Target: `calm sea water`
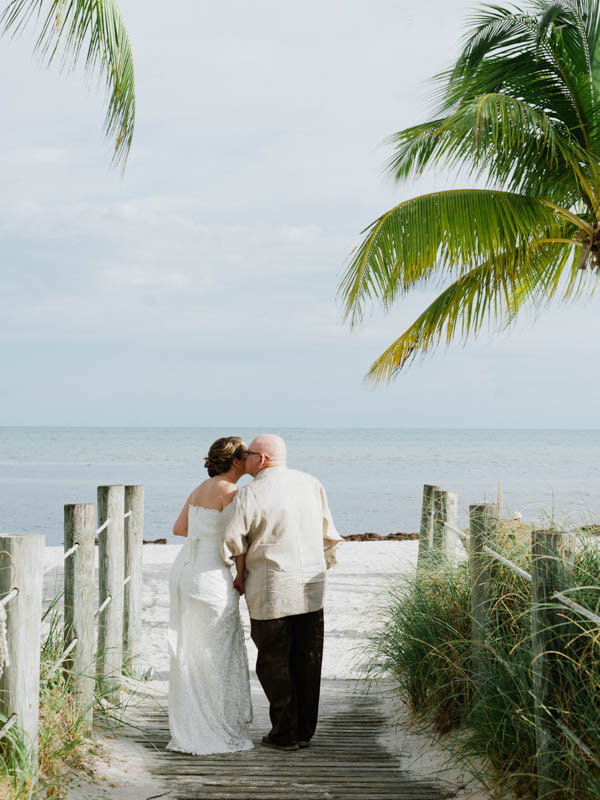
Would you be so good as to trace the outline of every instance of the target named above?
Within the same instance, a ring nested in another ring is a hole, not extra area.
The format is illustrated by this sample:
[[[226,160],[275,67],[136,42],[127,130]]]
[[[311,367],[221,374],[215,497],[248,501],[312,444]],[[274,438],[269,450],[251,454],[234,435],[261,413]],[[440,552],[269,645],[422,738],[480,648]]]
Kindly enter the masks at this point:
[[[600,430],[467,430],[409,429],[281,429],[276,431],[287,440],[289,465],[315,474],[324,483],[338,528],[342,533],[371,532],[418,531],[422,485],[430,482],[458,492],[461,521],[465,522],[469,502],[496,501],[501,483],[505,516],[519,510],[525,520],[539,520],[555,511],[558,520],[575,522],[600,520]],[[63,504],[95,501],[97,484],[136,483],[145,485],[145,538],[171,537],[171,526],[190,490],[206,477],[202,462],[210,443],[221,435],[242,435],[248,443],[258,431],[203,428],[0,428],[0,531],[46,533],[48,545],[62,544]]]

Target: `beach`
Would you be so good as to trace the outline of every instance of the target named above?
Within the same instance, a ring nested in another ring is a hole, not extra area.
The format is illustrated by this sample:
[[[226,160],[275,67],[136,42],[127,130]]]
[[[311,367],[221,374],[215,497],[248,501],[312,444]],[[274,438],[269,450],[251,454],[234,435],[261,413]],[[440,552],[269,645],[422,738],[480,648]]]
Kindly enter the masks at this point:
[[[325,610],[326,630],[323,669],[323,678],[355,679],[364,675],[364,648],[370,634],[378,624],[380,609],[385,603],[388,590],[400,577],[415,568],[419,541],[387,542],[344,542],[337,548],[338,564],[329,571]],[[143,549],[143,662],[146,668],[152,667],[155,675],[154,684],[167,679],[169,666],[166,641],[169,603],[168,588],[168,573],[181,545],[145,545]],[[249,632],[249,619],[246,604],[242,598],[240,606],[250,665],[255,663],[256,651]],[[62,565],[45,575],[45,595],[49,597],[62,588]],[[58,562],[62,555],[62,548],[49,546],[46,550],[46,566]]]
[[[338,564],[329,571],[325,610],[326,628],[323,669],[323,679],[353,680],[363,678],[368,660],[368,639],[381,623],[381,610],[385,605],[388,592],[415,569],[419,541],[386,541],[382,542],[344,542],[338,548]],[[159,793],[162,787],[150,774],[147,753],[117,730],[99,736],[91,768],[95,778],[81,777],[69,795],[72,800],[98,800],[112,796],[133,800]],[[449,762],[447,752],[427,734],[410,724],[407,709],[400,703],[386,680],[383,701],[389,720],[384,745],[398,755],[402,768],[421,778],[436,778],[446,787],[451,786],[460,800],[483,800],[486,796],[481,787],[474,783],[460,790],[469,780],[463,769]],[[153,667],[154,677],[144,688],[156,697],[157,705],[166,705],[169,666],[166,644],[168,613],[168,572],[179,550],[179,545],[145,545],[143,553],[143,660],[145,668]],[[255,695],[264,703],[253,669],[256,652],[249,635],[249,618],[244,600],[240,604]],[[45,586],[47,599],[62,587],[62,564],[46,575]],[[62,553],[62,548],[50,547],[46,549],[46,565],[58,563]],[[378,691],[377,681],[370,690]]]

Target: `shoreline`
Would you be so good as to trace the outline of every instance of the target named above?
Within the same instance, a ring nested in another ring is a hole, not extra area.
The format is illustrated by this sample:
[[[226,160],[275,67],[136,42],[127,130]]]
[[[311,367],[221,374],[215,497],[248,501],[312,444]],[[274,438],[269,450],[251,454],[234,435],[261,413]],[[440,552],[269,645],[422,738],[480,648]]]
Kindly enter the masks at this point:
[[[410,541],[419,539],[419,533],[415,532],[400,532],[385,534],[379,534],[375,532],[364,532],[366,533],[340,534],[344,542],[371,541]],[[164,545],[169,544],[173,545],[178,543],[169,541],[166,537],[150,540],[143,539],[143,545]],[[96,537],[95,544],[98,545],[98,540]]]

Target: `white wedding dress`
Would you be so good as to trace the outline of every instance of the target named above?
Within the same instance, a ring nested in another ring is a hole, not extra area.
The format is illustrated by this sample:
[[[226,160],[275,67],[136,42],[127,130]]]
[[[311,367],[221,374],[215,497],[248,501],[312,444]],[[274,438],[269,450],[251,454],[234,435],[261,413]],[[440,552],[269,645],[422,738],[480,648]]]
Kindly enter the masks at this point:
[[[169,697],[169,720],[171,736],[167,749],[194,754],[224,753],[251,749],[253,745],[248,734],[248,724],[252,718],[252,712],[247,655],[239,612],[239,593],[233,588],[231,570],[224,564],[219,551],[218,527],[221,511],[189,505],[188,536],[171,569],[169,584],[170,595],[169,632],[168,638],[170,657]]]

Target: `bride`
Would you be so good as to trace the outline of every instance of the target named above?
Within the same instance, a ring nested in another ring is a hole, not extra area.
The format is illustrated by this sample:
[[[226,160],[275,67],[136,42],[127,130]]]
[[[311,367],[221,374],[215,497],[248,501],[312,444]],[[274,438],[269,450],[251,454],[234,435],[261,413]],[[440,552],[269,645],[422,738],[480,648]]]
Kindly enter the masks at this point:
[[[233,499],[237,491],[236,483],[244,473],[246,449],[240,437],[223,437],[212,443],[204,463],[210,477],[190,494],[173,528],[173,534],[188,537],[173,565],[170,575],[169,651],[170,655],[169,702],[169,720],[171,736],[167,749],[199,755],[252,749],[253,745],[247,733],[252,716],[247,656],[239,612],[239,592],[243,594],[244,556],[236,558],[237,576],[234,589],[229,568],[224,564],[219,551],[219,529],[221,512]]]

